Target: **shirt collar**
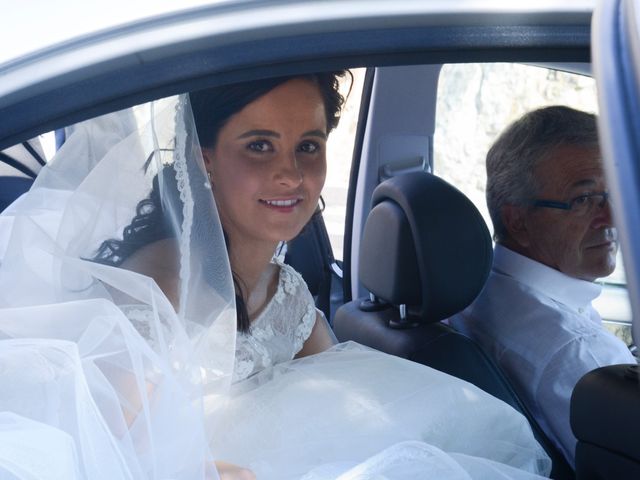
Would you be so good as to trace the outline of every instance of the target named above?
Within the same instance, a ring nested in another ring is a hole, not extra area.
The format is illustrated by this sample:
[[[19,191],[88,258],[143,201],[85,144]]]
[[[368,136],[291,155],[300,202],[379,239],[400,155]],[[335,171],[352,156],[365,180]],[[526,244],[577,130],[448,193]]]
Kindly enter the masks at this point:
[[[594,299],[600,295],[602,287],[596,283],[574,278],[532,259],[517,253],[497,243],[494,250],[493,270],[500,272],[513,278],[519,282],[559,302],[576,309],[588,306]]]

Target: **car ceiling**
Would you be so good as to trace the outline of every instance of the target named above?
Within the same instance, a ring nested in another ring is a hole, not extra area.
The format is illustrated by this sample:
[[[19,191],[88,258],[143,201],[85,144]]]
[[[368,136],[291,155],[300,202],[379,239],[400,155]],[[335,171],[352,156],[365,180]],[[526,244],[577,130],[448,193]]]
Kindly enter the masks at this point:
[[[1,66],[3,81],[0,87],[0,149],[48,131],[95,116],[161,97],[217,84],[253,78],[347,67],[494,61],[543,62],[589,62],[590,13],[583,11],[563,14],[477,12],[442,13],[401,11],[393,15],[351,14],[350,21],[336,19],[336,13],[314,22],[291,19],[252,29],[238,26],[243,23],[220,24],[225,17],[212,9],[194,11],[142,22],[69,42]],[[244,17],[237,14],[233,22],[241,22]]]

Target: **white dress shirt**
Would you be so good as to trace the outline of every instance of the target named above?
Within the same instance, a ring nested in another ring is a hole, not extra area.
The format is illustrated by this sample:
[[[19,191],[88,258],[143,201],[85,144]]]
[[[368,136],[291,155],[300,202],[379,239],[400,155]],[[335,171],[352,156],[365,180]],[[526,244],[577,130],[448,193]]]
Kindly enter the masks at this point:
[[[503,370],[544,431],[563,453],[572,467],[575,462],[575,438],[570,427],[569,414],[571,392],[578,380],[589,371],[607,365],[636,362],[626,345],[603,327],[601,318],[590,303],[601,293],[601,287],[594,283],[576,279],[496,244],[492,271],[482,293],[469,308],[449,320],[453,327],[479,342]]]

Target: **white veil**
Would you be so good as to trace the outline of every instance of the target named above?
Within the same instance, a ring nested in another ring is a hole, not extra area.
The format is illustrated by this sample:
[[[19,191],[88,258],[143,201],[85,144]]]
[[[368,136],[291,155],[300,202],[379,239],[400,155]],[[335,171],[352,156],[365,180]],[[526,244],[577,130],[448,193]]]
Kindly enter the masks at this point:
[[[41,479],[183,479],[216,478],[207,445],[202,408],[203,395],[224,398],[230,383],[234,357],[236,324],[233,285],[222,232],[200,154],[187,96],[166,99],[93,119],[70,128],[66,143],[39,175],[32,189],[1,214],[0,288],[0,478]],[[207,428],[215,428],[215,419],[208,419]]]

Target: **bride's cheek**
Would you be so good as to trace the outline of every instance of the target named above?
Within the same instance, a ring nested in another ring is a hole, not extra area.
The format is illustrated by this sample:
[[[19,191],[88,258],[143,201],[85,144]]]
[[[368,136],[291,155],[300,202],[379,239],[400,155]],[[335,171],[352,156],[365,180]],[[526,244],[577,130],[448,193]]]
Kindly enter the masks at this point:
[[[318,160],[317,162],[312,162],[307,166],[305,174],[311,191],[319,196],[325,182],[327,170],[326,166],[326,162],[322,160]]]

